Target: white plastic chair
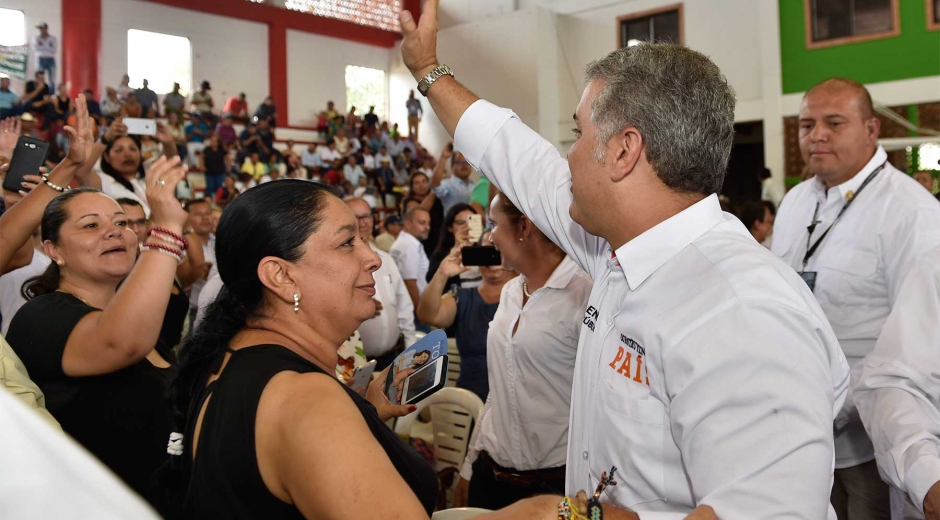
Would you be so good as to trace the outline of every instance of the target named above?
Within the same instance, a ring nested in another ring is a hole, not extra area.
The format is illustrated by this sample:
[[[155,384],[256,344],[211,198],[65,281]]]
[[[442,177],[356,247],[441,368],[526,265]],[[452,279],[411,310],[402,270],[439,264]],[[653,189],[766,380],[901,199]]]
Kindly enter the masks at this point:
[[[465,520],[474,518],[483,514],[491,512],[490,510],[475,508],[454,508],[435,512],[432,516],[430,520]]]
[[[446,387],[455,387],[461,371],[461,361],[460,354],[457,348],[455,338],[448,338],[448,349],[447,353],[448,357],[448,369]]]
[[[396,433],[411,436],[415,420],[423,409],[430,407],[432,430],[437,472],[446,467],[454,467],[459,471],[465,458],[471,433],[471,424],[478,420],[483,410],[484,404],[477,395],[467,389],[444,388],[417,404],[417,411],[398,419],[395,429]]]

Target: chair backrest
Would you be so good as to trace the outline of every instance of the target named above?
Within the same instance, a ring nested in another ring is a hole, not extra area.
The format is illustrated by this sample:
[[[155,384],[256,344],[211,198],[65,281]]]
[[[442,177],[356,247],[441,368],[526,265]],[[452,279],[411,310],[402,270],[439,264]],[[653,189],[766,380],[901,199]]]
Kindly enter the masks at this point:
[[[398,419],[394,430],[399,434],[410,435],[415,419],[423,409],[430,407],[431,419],[434,435],[434,445],[437,471],[449,466],[459,470],[463,464],[471,434],[471,426],[482,414],[484,404],[477,395],[467,389],[443,388],[417,405],[417,411]]]
[[[455,338],[448,338],[448,366],[447,381],[445,386],[450,387],[455,387],[461,371],[461,365],[460,354],[457,348]]]
[[[456,508],[434,512],[430,520],[465,520],[477,517],[490,512],[490,510],[475,508]]]

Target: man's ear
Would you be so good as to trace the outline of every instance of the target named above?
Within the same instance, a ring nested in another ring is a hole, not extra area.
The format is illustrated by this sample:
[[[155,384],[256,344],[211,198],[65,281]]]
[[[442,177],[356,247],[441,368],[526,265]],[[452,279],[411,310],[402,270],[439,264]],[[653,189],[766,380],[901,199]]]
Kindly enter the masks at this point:
[[[610,175],[613,182],[619,182],[631,174],[634,170],[642,154],[643,142],[643,138],[638,129],[634,127],[630,126],[611,138],[608,144],[608,156],[612,161],[612,166]]]
[[[293,295],[297,294],[301,297],[299,286],[292,277],[292,266],[283,259],[275,257],[265,257],[260,261],[257,271],[258,277],[262,284],[281,300],[292,305],[294,301]]]
[[[877,141],[880,133],[881,121],[876,117],[871,117],[866,123],[866,128],[869,134],[869,138],[873,140],[873,141]]]

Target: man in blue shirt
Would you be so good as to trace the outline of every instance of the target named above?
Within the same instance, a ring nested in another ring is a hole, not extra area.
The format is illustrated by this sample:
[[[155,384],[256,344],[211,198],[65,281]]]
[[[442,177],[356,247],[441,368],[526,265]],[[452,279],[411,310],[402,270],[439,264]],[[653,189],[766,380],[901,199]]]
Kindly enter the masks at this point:
[[[476,184],[468,178],[472,171],[470,164],[460,152],[454,152],[452,159],[452,171],[453,175],[449,178],[441,180],[441,168],[436,169],[431,182],[432,189],[443,205],[445,214],[454,204],[461,203],[469,204],[471,195]]]
[[[9,89],[11,79],[4,77],[0,79],[0,119],[17,115],[19,114],[18,107],[19,97]]]

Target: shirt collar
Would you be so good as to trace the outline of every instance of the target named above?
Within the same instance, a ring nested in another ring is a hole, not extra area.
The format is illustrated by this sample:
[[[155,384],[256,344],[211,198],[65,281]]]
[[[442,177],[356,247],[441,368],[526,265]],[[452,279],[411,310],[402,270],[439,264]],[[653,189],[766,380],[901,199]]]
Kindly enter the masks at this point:
[[[849,180],[833,188],[838,190],[840,200],[846,200],[851,199],[868,176],[872,172],[887,160],[887,152],[879,145],[875,153],[866,165],[854,176]],[[813,180],[812,187],[817,199],[824,203],[827,199],[828,195],[826,188],[818,177]]]
[[[616,250],[616,256],[631,290],[635,290],[652,274],[707,231],[723,220],[724,217],[716,194],[712,194],[683,211],[658,224],[622,246]]]
[[[580,268],[577,265],[570,257],[566,255],[560,264],[556,268],[543,286],[554,289],[565,289],[577,274]]]

